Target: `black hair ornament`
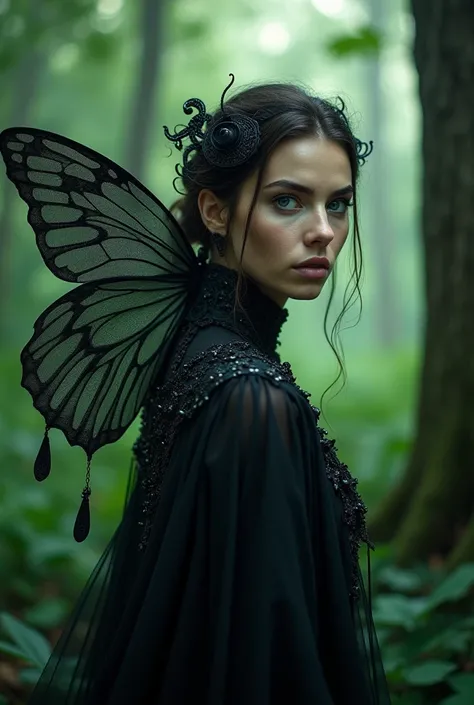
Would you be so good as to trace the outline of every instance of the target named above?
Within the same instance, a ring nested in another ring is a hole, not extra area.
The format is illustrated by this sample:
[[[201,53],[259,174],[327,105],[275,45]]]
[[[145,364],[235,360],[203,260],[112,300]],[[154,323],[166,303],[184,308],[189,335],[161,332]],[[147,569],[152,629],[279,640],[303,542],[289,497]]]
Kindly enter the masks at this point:
[[[222,93],[221,100],[221,114],[216,118],[207,113],[205,105],[202,100],[195,98],[188,99],[183,105],[184,114],[190,115],[194,107],[199,113],[191,118],[187,127],[173,134],[164,126],[165,137],[174,143],[177,149],[181,151],[183,147],[182,140],[189,137],[191,144],[186,147],[183,154],[183,170],[192,170],[189,164],[189,156],[193,151],[201,150],[205,158],[211,165],[221,168],[232,168],[242,165],[257,152],[260,142],[260,131],[258,122],[249,116],[229,113],[224,105],[224,98],[236,78],[230,73],[231,81]]]
[[[374,146],[373,141],[365,142],[362,141],[357,138],[353,137],[357,158],[359,165],[363,166],[367,158],[373,151]],[[344,122],[349,131],[352,133],[351,127],[345,111],[346,107],[342,98],[338,97],[337,99],[340,103],[340,107],[334,105],[333,107],[335,111]]]
[[[355,142],[357,157],[360,166],[364,165],[367,158],[373,151],[373,141],[369,141],[369,143],[363,142],[359,139],[355,139]]]

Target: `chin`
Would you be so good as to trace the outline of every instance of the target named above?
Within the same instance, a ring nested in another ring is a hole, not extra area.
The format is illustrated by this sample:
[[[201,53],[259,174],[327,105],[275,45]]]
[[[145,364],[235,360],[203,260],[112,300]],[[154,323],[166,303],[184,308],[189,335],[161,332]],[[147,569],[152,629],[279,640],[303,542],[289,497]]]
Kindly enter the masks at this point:
[[[291,284],[284,288],[280,289],[276,289],[275,287],[267,288],[260,285],[261,290],[270,298],[283,308],[287,299],[302,300],[315,300],[320,294],[325,282],[316,282],[309,282],[304,285],[297,285]]]
[[[306,295],[301,293],[293,295],[289,298],[296,300],[312,300],[316,299],[320,295],[320,291],[312,293],[308,292]]]
[[[296,287],[291,291],[287,293],[288,298],[299,300],[314,300],[320,295],[323,285],[319,283],[313,283],[304,287]]]

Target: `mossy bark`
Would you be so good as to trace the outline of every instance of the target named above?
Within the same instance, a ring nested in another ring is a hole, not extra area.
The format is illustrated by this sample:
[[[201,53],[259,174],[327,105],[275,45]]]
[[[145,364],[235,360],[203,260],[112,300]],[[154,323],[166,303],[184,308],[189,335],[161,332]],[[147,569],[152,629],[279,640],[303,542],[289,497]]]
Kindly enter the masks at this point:
[[[422,233],[425,264],[426,317],[423,366],[420,381],[416,441],[404,476],[399,485],[380,507],[371,525],[374,540],[393,540],[397,561],[404,566],[435,554],[447,557],[449,565],[474,559],[474,198],[474,49],[472,30],[474,23],[474,3],[470,0],[411,0],[416,28],[414,55],[419,77],[419,89],[422,111],[422,145],[423,167],[422,203]]]

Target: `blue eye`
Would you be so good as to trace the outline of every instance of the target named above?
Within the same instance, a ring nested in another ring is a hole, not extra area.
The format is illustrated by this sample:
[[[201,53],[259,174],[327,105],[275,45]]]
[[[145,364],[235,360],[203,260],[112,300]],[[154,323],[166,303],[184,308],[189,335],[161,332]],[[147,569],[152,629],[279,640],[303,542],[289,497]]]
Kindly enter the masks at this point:
[[[346,199],[338,199],[328,204],[328,210],[333,213],[340,214],[344,214],[347,212],[348,208],[353,206],[353,203]],[[331,206],[336,206],[335,208],[331,208]]]
[[[295,210],[298,206],[298,202],[296,198],[289,195],[281,195],[272,200],[277,206],[278,209],[283,210]],[[291,205],[292,202],[297,205]]]

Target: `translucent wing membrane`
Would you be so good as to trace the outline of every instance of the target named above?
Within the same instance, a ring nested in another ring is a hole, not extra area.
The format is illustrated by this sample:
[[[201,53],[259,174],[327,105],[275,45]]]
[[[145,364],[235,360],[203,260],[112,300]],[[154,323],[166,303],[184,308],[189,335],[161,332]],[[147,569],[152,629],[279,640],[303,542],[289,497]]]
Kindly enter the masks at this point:
[[[132,280],[112,280],[95,285],[83,284],[59,299],[41,314],[35,324],[35,333],[22,352],[23,377],[22,384],[32,395],[35,406],[43,415],[48,425],[62,430],[71,445],[79,445],[90,455],[104,444],[115,442],[125,431],[137,415],[147,390],[154,378],[175,328],[175,322],[183,313],[183,299],[175,293],[175,282]]]
[[[152,277],[166,273],[187,272],[195,262],[196,258],[178,223],[164,205],[132,176],[109,159],[65,137],[32,128],[12,128],[0,133],[0,150],[6,164],[8,176],[29,208],[28,219],[36,234],[38,247],[49,269],[58,277],[66,281],[77,282],[97,281],[117,277]]]

